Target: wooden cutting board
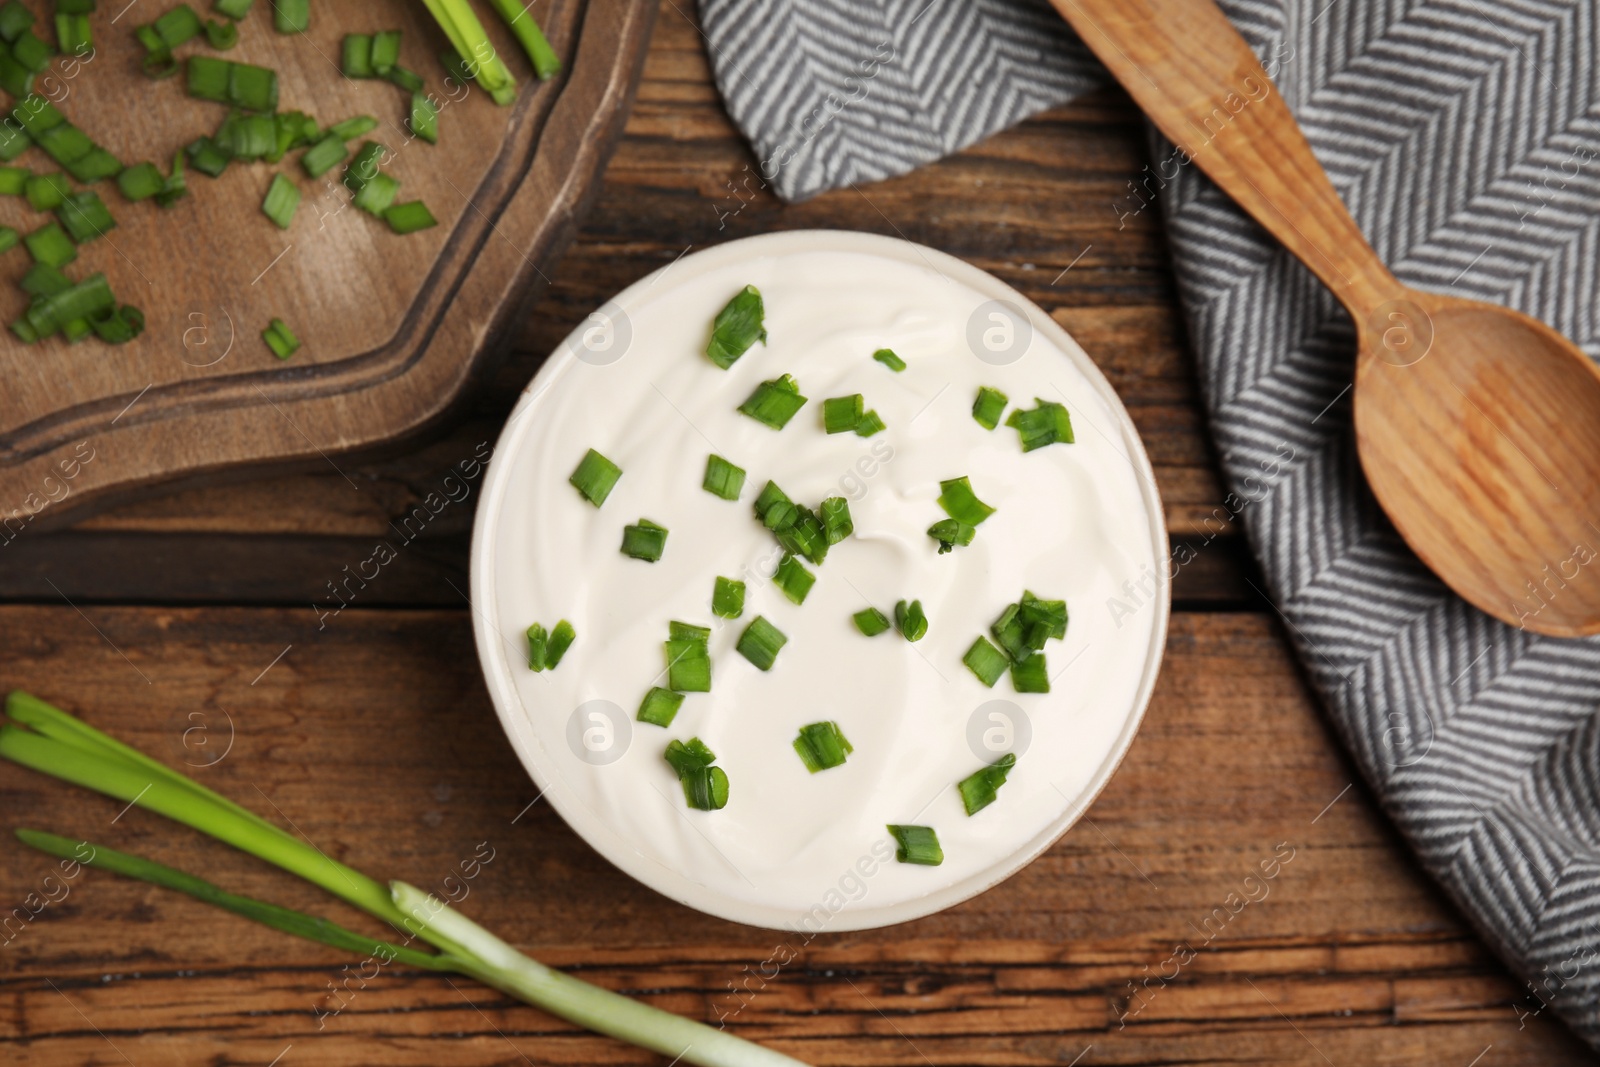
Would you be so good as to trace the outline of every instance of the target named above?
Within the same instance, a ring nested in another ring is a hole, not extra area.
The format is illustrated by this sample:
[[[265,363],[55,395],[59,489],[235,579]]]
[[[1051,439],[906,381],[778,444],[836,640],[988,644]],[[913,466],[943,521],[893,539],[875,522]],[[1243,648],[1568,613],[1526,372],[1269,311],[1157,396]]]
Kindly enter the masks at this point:
[[[474,5],[521,85],[515,104],[499,108],[481,91],[449,93],[438,55],[446,43],[420,3],[395,0],[317,2],[306,34],[279,34],[272,26],[270,3],[258,2],[241,25],[240,44],[224,57],[277,70],[281,110],[304,110],[325,125],[364,113],[382,123],[370,136],[395,152],[385,171],[402,182],[399,200],[423,199],[439,220],[437,228],[403,237],[349,204],[337,168],[316,181],[305,176],[294,151],[279,164],[235,164],[214,180],[189,170],[190,195],[171,209],[124,201],[112,181],[95,186],[119,224],[104,237],[85,244],[67,272],[76,279],[103,270],[120,300],[140,307],[148,317],[144,336],[124,346],[51,339],[28,347],[0,328],[0,542],[165,482],[208,480],[248,465],[339,464],[339,454],[377,446],[438,421],[471,380],[474,366],[530,301],[570,237],[626,117],[656,11],[650,0],[548,0],[532,7],[565,64],[560,77],[542,84],[486,3]],[[187,97],[181,77],[153,83],[141,74],[133,27],[168,10],[168,2],[119,3],[100,4],[92,59],[58,62],[38,86],[76,124],[128,164],[149,159],[167,168],[176,149],[219,125],[226,109]],[[419,73],[443,103],[437,146],[407,136],[408,93],[385,81],[345,79],[337,67],[344,34],[402,29],[401,65]],[[303,198],[289,231],[278,230],[259,210],[266,189],[277,172],[294,179]],[[0,255],[0,322],[11,323],[26,306],[16,283],[31,262],[22,248]],[[304,346],[287,362],[277,360],[258,335],[275,316],[291,326]],[[47,221],[20,198],[0,197],[0,223],[26,232]],[[35,147],[15,161],[39,173],[59,169]],[[179,54],[213,54],[201,41],[184,45]],[[46,0],[29,0],[36,14],[53,10]],[[209,0],[190,0],[207,15]]]

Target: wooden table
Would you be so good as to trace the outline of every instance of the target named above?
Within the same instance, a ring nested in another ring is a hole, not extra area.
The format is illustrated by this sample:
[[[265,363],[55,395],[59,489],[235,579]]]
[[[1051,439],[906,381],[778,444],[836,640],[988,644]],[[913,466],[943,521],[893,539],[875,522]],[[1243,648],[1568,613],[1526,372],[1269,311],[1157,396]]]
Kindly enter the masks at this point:
[[[5,681],[56,700],[192,773],[359,868],[436,888],[483,846],[495,856],[472,882],[466,909],[536,957],[668,1009],[709,1020],[728,1013],[736,1031],[820,1064],[1444,1064],[1452,1067],[1589,1063],[1589,1053],[1510,978],[1410,857],[1353,772],[1310,695],[1224,510],[1156,211],[1119,223],[1112,204],[1142,163],[1143,129],[1124,96],[1098,93],[907,178],[784,207],[766,190],[718,102],[688,5],[665,0],[637,106],[596,207],[511,356],[489,375],[472,408],[434,438],[378,459],[336,458],[317,471],[153,498],[52,533],[33,529],[0,550],[0,638],[6,650]],[[477,671],[464,592],[470,504],[446,507],[344,612],[321,621],[313,605],[499,424],[541,355],[611,293],[690,248],[773,229],[817,225],[896,234],[957,253],[1017,285],[1078,337],[1125,397],[1156,464],[1173,534],[1199,551],[1179,577],[1166,669],[1143,731],[1118,776],[1081,824],[1023,873],[969,903],[899,929],[816,937],[775,978],[755,976],[786,935],[729,925],[668,902],[629,880],[580,843],[536,795],[501,737]],[[582,1032],[473,984],[395,970],[362,984],[347,958],[137,884],[90,873],[0,948],[0,1061],[22,1065],[420,1065],[653,1063],[658,1059]],[[97,838],[205,874],[235,890],[361,922],[295,880],[138,810],[0,767],[3,821]],[[17,908],[50,870],[47,859],[10,845],[0,851],[0,905]],[[1244,880],[1273,854],[1292,856],[1269,883]]]

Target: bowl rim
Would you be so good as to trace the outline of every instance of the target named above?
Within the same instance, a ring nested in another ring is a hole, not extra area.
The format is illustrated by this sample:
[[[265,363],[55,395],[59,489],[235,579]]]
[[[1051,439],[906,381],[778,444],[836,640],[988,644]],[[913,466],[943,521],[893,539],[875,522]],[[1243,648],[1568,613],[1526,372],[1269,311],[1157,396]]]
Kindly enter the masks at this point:
[[[973,898],[1014,875],[1048,849],[1082,818],[1126,758],[1146,714],[1164,656],[1171,606],[1170,548],[1153,467],[1129,413],[1110,383],[1080,345],[1044,310],[994,275],[947,253],[900,238],[848,230],[805,229],[772,232],[733,240],[687,254],[631,284],[601,306],[626,306],[672,274],[682,278],[756,257],[819,251],[867,253],[929,267],[993,299],[1009,301],[1025,311],[1032,327],[1064,352],[1115,415],[1145,508],[1156,562],[1157,613],[1138,686],[1118,737],[1078,798],[1023,846],[970,876],[925,894],[887,905],[832,912],[823,932],[843,932],[884,927],[925,917]],[[522,416],[563,368],[577,359],[576,343],[588,326],[587,316],[548,356],[526,386],[498,436],[484,475],[468,558],[475,648],[496,715],[526,773],[571,829],[605,859],[647,887],[675,901],[718,918],[773,930],[798,931],[798,912],[726,896],[638,853],[579,801],[565,796],[561,775],[541,772],[542,745],[532,732],[495,619],[499,617],[493,577],[498,517],[513,465],[500,459],[516,454]]]

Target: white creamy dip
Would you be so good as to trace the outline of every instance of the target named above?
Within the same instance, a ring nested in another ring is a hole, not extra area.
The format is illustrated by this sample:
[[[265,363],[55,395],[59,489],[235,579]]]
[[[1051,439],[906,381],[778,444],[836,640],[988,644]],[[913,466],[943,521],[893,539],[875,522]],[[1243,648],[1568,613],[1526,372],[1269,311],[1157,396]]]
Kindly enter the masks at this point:
[[[1120,404],[1086,358],[1044,315],[997,281],[945,255],[885,238],[813,231],[752,239],[689,257],[631,288],[565,342],[534,381],[496,450],[479,519],[473,566],[480,649],[506,727],[549,802],[601,853],[657,890],[714,914],[763,925],[842,930],[902,920],[951,904],[996,882],[1046,847],[1091,801],[1130,744],[1158,665],[1167,611],[1165,540],[1148,463]],[[969,646],[1023,590],[1068,602],[1067,637],[1046,645],[1052,692],[1019,695],[1006,676],[988,690],[961,661]],[[856,531],[831,549],[803,606],[791,603],[768,577],[780,554],[750,505],[768,479],[813,509],[828,496],[846,496]],[[663,679],[669,620],[711,626],[712,692],[688,694],[670,729],[633,721],[643,695]],[[1005,391],[1012,410],[1044,397],[1069,408],[1077,440],[1022,453],[1015,429],[985,430],[970,414],[979,386]],[[763,294],[769,337],[724,371],[703,355],[713,317],[747,283]],[[715,752],[731,783],[725,809],[692,811],[662,753],[669,740],[698,736]],[[939,481],[964,475],[994,512],[970,544],[941,556],[925,530],[942,517]],[[792,373],[809,403],[779,432],[735,411],[761,381]],[[833,719],[855,748],[845,765],[811,775],[791,746],[801,725]],[[871,605],[890,615],[898,599],[920,598],[931,626],[915,645],[893,631],[868,639],[850,616]],[[969,818],[955,783],[1016,745],[1020,756],[996,802]],[[822,431],[822,400],[860,392],[889,428],[871,438]],[[537,674],[525,666],[527,625],[572,622],[578,637],[558,668]],[[946,856],[938,868],[895,863],[885,823],[933,826]],[[600,509],[582,499],[567,478],[590,447],[625,472]],[[790,639],[766,674],[734,650],[740,632],[762,614]],[[623,527],[644,517],[669,528],[663,559],[644,563],[619,552]],[[700,488],[711,451],[749,472],[741,498],[726,502]],[[721,621],[709,609],[716,575],[747,582],[744,616]],[[887,346],[909,365],[897,374],[871,358]]]

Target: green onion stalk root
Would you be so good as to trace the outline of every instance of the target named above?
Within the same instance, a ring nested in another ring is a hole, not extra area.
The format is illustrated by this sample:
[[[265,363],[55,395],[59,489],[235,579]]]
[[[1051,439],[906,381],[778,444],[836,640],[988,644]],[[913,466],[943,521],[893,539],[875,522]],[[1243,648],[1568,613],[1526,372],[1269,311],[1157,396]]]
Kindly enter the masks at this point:
[[[15,691],[6,698],[6,723],[0,726],[0,758],[161,814],[297,875],[409,935],[406,944],[397,944],[354,932],[317,917],[228,892],[197,877],[150,860],[91,843],[32,830],[17,830],[19,840],[45,853],[167,888],[295,936],[419,969],[463,974],[583,1027],[701,1067],[805,1067],[804,1063],[714,1028],[650,1006],[543,966],[428,894],[402,882],[384,884],[338,862],[244,808],[31,695]],[[414,940],[434,946],[437,954],[410,946]]]

